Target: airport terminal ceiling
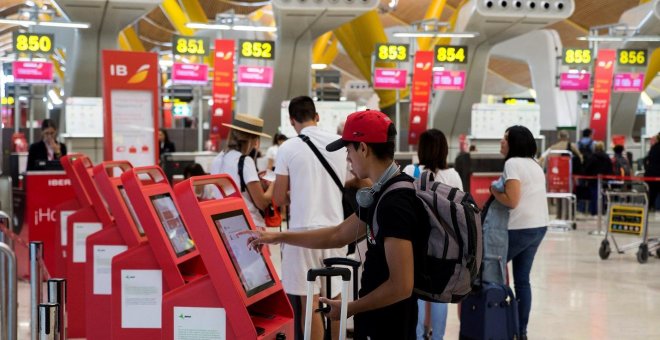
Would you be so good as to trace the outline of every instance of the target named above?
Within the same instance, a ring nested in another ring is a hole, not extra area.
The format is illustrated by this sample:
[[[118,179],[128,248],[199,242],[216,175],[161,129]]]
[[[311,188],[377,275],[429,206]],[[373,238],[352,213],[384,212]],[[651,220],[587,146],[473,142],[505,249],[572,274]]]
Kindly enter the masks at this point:
[[[165,0],[159,5],[138,19],[130,26],[136,34],[145,50],[166,52],[171,49],[172,34],[182,34],[176,27],[176,20],[182,19],[171,17],[178,15],[167,8],[173,3],[179,4],[181,18],[188,21],[199,20],[203,17],[213,22],[219,14],[246,16],[253,21],[258,21],[262,25],[276,25],[270,1],[258,0]],[[590,27],[616,23],[623,12],[647,1],[631,0],[575,0],[575,11],[569,19],[558,22],[547,27],[557,31],[565,47],[587,47],[588,42],[576,40],[577,37],[587,35]],[[386,34],[397,28],[408,27],[412,23],[423,19],[430,6],[444,3],[439,21],[449,21],[452,15],[467,1],[459,0],[381,0],[378,8],[379,16]],[[527,64],[499,56],[492,56],[488,64],[489,73],[486,82],[486,94],[511,95],[525,92],[532,88],[531,75]],[[50,11],[55,18],[64,14],[58,10],[57,2],[52,0],[36,1],[12,0],[2,0],[0,6],[0,18],[17,18],[35,6]],[[329,66],[342,72],[342,82],[354,79],[363,80],[364,76],[346,51],[340,45],[339,52]],[[11,34],[21,26],[0,23],[0,58],[11,53]],[[653,100],[660,96],[660,83],[657,78],[647,87],[646,92]],[[64,51],[54,54],[63,65],[66,61]],[[40,20],[51,20],[46,13]]]

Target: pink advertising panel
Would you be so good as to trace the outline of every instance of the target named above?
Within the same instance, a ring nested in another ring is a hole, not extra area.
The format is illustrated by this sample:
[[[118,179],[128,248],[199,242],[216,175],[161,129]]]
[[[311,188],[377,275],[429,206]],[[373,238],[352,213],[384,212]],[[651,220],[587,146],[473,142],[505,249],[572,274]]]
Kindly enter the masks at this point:
[[[13,73],[14,81],[20,83],[53,83],[53,67],[52,63],[48,62],[24,61],[15,61],[13,64]]]
[[[268,88],[272,87],[273,77],[273,67],[257,66],[252,66],[240,65],[238,68],[238,86],[253,87],[264,87]]]
[[[204,64],[196,64],[174,63],[172,67],[172,83],[176,84],[197,85],[204,85],[208,83],[208,65]]]
[[[374,77],[374,88],[379,89],[402,89],[406,88],[407,84],[407,71],[403,69],[395,69],[379,68],[375,68]]]
[[[559,86],[560,90],[569,91],[588,91],[590,86],[590,80],[591,76],[590,73],[571,73],[565,72],[561,73]]]
[[[617,92],[639,92],[643,91],[644,87],[644,74],[640,73],[618,73],[614,75],[613,90]]]
[[[463,91],[465,87],[466,74],[464,70],[453,71],[446,70],[442,71],[433,71],[433,90]]]

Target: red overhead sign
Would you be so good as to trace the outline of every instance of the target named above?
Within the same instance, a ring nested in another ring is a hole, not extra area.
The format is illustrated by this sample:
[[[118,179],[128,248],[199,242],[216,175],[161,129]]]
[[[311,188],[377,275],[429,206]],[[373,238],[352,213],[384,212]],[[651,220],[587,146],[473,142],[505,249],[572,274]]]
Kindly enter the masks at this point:
[[[232,98],[234,89],[234,72],[235,44],[235,40],[229,40],[215,39],[214,67],[213,86],[213,104],[210,135],[211,139],[224,138],[228,137],[228,128],[223,126],[222,123],[231,123],[233,102]]]
[[[238,68],[238,74],[237,72],[238,81],[237,79],[238,86],[247,87],[260,87],[271,88],[273,81],[273,68],[266,66],[254,66],[240,65]]]
[[[427,125],[432,76],[432,72],[434,51],[419,51],[415,53],[414,63],[414,67],[412,83],[412,90],[410,108],[409,131],[408,142],[411,146],[417,144],[421,133],[427,129]]]
[[[104,150],[104,160],[118,159],[125,160],[136,166],[141,166],[157,164],[158,156],[158,147],[157,132],[158,128],[159,78],[158,56],[156,53],[103,50],[102,55],[102,76],[104,112],[104,134],[106,138]]]
[[[21,61],[13,61],[12,71],[14,79],[14,82],[21,83],[53,83],[53,64],[49,62]]]
[[[608,125],[608,118],[612,87],[612,82],[614,71],[614,67],[616,55],[616,50],[607,49],[603,49],[598,52],[596,64],[594,80],[594,86],[592,106],[590,127],[593,131],[593,140],[606,140]]]

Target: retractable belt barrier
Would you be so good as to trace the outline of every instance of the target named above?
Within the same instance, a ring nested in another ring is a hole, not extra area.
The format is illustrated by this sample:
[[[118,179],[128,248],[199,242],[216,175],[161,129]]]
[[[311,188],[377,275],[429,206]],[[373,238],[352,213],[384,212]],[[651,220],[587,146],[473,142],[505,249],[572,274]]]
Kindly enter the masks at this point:
[[[656,177],[634,176],[626,176],[604,175],[591,176],[583,175],[572,175],[573,179],[596,179],[613,180],[630,181],[649,182],[653,182],[660,181],[660,177]]]

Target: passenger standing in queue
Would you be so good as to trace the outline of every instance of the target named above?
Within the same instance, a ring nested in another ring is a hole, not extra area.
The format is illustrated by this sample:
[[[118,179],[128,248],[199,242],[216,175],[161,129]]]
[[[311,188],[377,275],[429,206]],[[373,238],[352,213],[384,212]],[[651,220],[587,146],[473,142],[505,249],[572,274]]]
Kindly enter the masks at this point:
[[[443,132],[437,129],[429,129],[421,134],[419,139],[418,152],[419,164],[409,165],[404,168],[404,173],[416,178],[424,171],[428,170],[434,173],[435,177],[435,181],[463,190],[462,179],[456,170],[448,167],[447,161],[448,151],[448,143],[446,137]],[[429,324],[432,331],[430,339],[435,340],[439,340],[443,339],[445,333],[448,308],[446,303],[435,303],[418,300],[418,306],[417,339],[422,340],[428,337],[428,332],[425,328],[425,320],[427,313],[427,309],[430,308],[430,320]]]
[[[542,168],[534,158],[538,149],[532,133],[525,127],[517,125],[507,129],[501,142],[501,154],[505,156],[505,162],[503,176],[505,184],[503,193],[492,187],[490,191],[494,198],[502,204],[510,208],[508,227],[509,243],[507,261],[513,261],[513,274],[516,297],[519,301],[519,320],[521,339],[527,339],[527,329],[532,301],[530,281],[530,273],[536,252],[546,232],[549,219],[546,192],[545,176]]]
[[[280,146],[277,155],[275,166],[276,177],[273,194],[275,204],[280,207],[288,205],[289,213],[288,230],[315,230],[337,225],[344,219],[342,205],[342,193],[328,172],[307,143],[300,137],[288,139]],[[325,146],[340,136],[321,129],[317,124],[319,117],[312,99],[307,96],[292,98],[288,106],[290,121],[297,134],[306,136],[326,160],[339,179],[344,182],[347,175],[347,164],[345,152],[332,153],[325,150]],[[282,246],[282,283],[286,294],[300,297],[301,306],[305,306],[307,287],[306,274],[309,269],[323,267],[323,258],[342,257],[346,256],[346,248],[339,245],[331,249],[308,249],[293,245]],[[312,316],[312,339],[320,339],[323,335],[323,325],[321,316],[316,314]],[[340,278],[333,277],[331,297],[339,296],[341,284]],[[321,285],[316,283],[313,305],[317,309]],[[300,326],[304,327],[305,309],[295,315],[300,317]],[[338,322],[333,322],[334,334],[338,334]]]
[[[594,141],[594,148],[593,152],[586,161],[585,172],[586,176],[612,175],[613,173],[612,161],[605,151],[604,143],[600,141]],[[590,179],[588,183],[590,196],[589,200],[589,209],[592,216],[597,215],[598,187],[598,183],[597,179]]]
[[[236,184],[240,186],[241,192],[256,227],[265,228],[265,222],[261,211],[265,210],[271,202],[273,187],[272,183],[264,192],[256,167],[254,159],[248,156],[253,150],[259,147],[261,136],[270,138],[270,135],[263,133],[263,119],[244,114],[236,114],[231,124],[221,124],[230,128],[229,135],[226,148],[216,156],[210,167],[210,174],[216,174],[225,173],[230,175]]]
[[[43,119],[41,128],[42,140],[34,143],[30,145],[29,150],[27,164],[27,171],[40,170],[46,170],[48,161],[57,161],[63,156],[67,154],[66,146],[56,140],[57,131],[57,127],[54,121],[50,119]]]
[[[332,248],[342,246],[366,236],[368,245],[361,279],[360,300],[348,302],[348,316],[355,316],[355,339],[414,339],[417,320],[417,299],[412,295],[414,280],[416,257],[424,257],[430,231],[427,212],[413,189],[396,189],[382,196],[389,186],[400,181],[412,182],[413,178],[400,172],[394,160],[396,130],[390,119],[384,113],[369,110],[352,113],[347,118],[342,138],[326,146],[327,151],[348,150],[347,159],[358,178],[370,178],[375,186],[360,191],[356,197],[360,205],[357,214],[353,214],[337,226],[312,230],[296,230],[285,232],[274,232],[252,231],[248,246],[253,248],[263,244],[281,243],[316,249]],[[319,301],[331,305],[330,318],[338,320],[342,301],[323,298]],[[377,231],[372,228],[374,216],[379,227]],[[304,280],[302,271],[299,276]]]
[[[274,170],[275,166],[275,162],[279,146],[287,140],[287,137],[283,134],[277,132],[273,138],[273,145],[267,149],[266,154],[267,161],[267,165],[266,170]]]
[[[652,145],[644,161],[645,169],[644,177],[660,177],[660,133],[650,138],[651,145]],[[660,191],[660,181],[650,181],[646,183],[649,185],[649,208],[655,211],[656,207],[655,205],[657,196]]]

